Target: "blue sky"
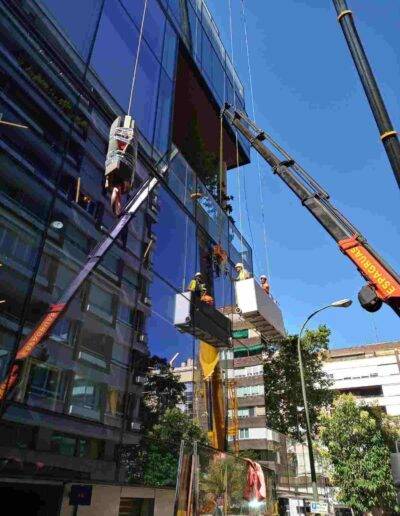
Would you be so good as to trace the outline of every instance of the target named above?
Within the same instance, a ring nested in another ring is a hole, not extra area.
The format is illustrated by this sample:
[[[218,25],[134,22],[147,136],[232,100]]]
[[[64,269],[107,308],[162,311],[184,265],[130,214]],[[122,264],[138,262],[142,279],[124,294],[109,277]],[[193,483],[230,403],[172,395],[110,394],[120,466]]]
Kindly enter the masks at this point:
[[[376,126],[346,45],[332,2],[317,0],[281,0],[277,2],[261,0],[245,0],[257,123],[274,137],[307,170],[327,189],[335,206],[345,214],[395,270],[400,271],[400,236],[398,220],[400,193],[380,140]],[[400,335],[398,317],[386,305],[376,314],[368,314],[358,305],[357,294],[364,282],[354,266],[338,249],[334,241],[300,204],[298,200],[261,161],[262,193],[264,199],[270,278],[273,295],[278,299],[284,314],[287,331],[296,333],[306,316],[315,309],[337,299],[349,297],[355,301],[351,308],[327,310],[312,321],[311,327],[324,322],[332,329],[331,348],[398,339]],[[369,1],[349,0],[361,38],[374,71],[395,128],[400,129],[400,3],[396,0]],[[256,156],[252,155],[252,164],[242,168],[239,174],[241,183],[242,230],[250,242],[249,220],[254,240],[256,272],[266,271]],[[240,0],[231,0],[234,54],[234,63],[245,86],[247,109],[251,114],[249,81]],[[228,0],[208,0],[208,5],[220,30],[225,47],[230,49]],[[234,217],[239,225],[237,173],[231,172],[229,186],[234,197]],[[244,178],[246,183],[246,204],[244,192]]]

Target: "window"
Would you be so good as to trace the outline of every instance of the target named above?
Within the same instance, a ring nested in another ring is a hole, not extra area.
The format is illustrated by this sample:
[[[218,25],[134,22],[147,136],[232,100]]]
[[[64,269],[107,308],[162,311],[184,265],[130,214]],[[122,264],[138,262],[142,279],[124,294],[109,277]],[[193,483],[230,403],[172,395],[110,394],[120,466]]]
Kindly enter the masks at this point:
[[[113,296],[110,292],[106,291],[94,284],[91,284],[89,293],[88,304],[87,309],[111,322],[113,318]]]
[[[240,429],[239,430],[239,439],[249,439],[249,428],[242,428]]]
[[[96,333],[84,327],[81,331],[79,336],[78,347],[79,351],[78,358],[97,368],[108,369],[111,360],[113,341],[111,336],[100,333]]]
[[[155,121],[157,97],[160,69],[160,65],[146,43],[142,40],[133,99],[133,115],[136,120],[141,133],[144,135],[148,142],[152,143]]]
[[[81,457],[88,458],[94,460],[102,458],[104,454],[104,441],[98,439],[88,438],[83,438],[81,437],[77,439],[76,456]]]
[[[76,250],[83,252],[86,256],[89,246],[89,239],[71,223],[66,225],[64,248],[70,252],[74,255],[76,255]]]
[[[66,435],[57,433],[53,433],[50,443],[51,449],[52,451],[60,454],[61,455],[72,457],[75,456],[76,444],[76,437]]]
[[[248,338],[249,332],[249,330],[248,329],[245,329],[241,330],[234,330],[232,333],[232,337],[237,339],[241,339],[244,338],[244,339]]]
[[[26,265],[32,265],[36,259],[37,251],[33,240],[30,239],[20,231],[18,233],[10,228],[0,227],[0,252],[4,255],[11,258],[20,263]]]
[[[174,79],[175,72],[176,52],[177,42],[177,38],[175,32],[168,22],[167,23],[164,42],[163,56],[162,61],[163,67],[167,73],[170,79]]]
[[[162,70],[160,80],[159,94],[156,118],[155,130],[154,145],[161,155],[164,155],[167,151],[169,147],[170,135],[171,109],[172,105],[173,91],[172,83],[163,70]]]
[[[55,340],[64,342],[68,342],[69,341],[70,331],[70,321],[67,319],[63,318],[57,322],[52,331],[50,337]]]
[[[78,437],[57,432],[53,432],[50,442],[51,449],[52,451],[61,455],[72,457],[84,457],[92,459],[98,459],[102,457],[104,452],[104,441],[98,440],[98,439]]]
[[[146,40],[158,59],[161,59],[161,55],[164,35],[165,17],[162,10],[159,6],[157,0],[148,0],[144,29],[144,35]],[[137,10],[137,6],[135,4],[135,10]]]
[[[94,217],[96,216],[97,212],[97,202],[93,200],[90,196],[82,191],[81,191],[79,195],[78,201],[78,205],[85,211]]]
[[[122,283],[126,285],[128,288],[132,288],[134,289],[138,288],[139,284],[139,275],[135,270],[125,266],[123,270],[122,279]]]
[[[120,258],[113,253],[114,252],[109,251],[109,253],[108,251],[102,260],[101,265],[101,266],[109,271],[113,274],[117,276],[119,276],[120,266]]]
[[[74,380],[74,384],[72,389],[71,402],[74,405],[87,409],[95,411],[99,411],[101,404],[101,384],[95,382],[89,379],[81,377],[77,375]]]
[[[237,390],[237,397],[256,396],[263,395],[264,393],[264,385],[257,385],[253,386],[239,387]]]
[[[134,309],[130,306],[122,302],[120,302],[118,306],[118,312],[117,317],[118,321],[122,322],[130,326],[134,326]]]
[[[25,402],[32,402],[35,400],[42,399],[64,401],[65,397],[66,383],[66,378],[63,371],[43,363],[33,362],[30,367],[29,371],[28,382],[25,395]]]
[[[80,0],[70,0],[67,2],[56,0],[41,0],[53,16],[57,21],[60,27],[64,31],[66,35],[84,58],[88,53],[98,17],[99,8],[101,3],[100,0],[86,0],[83,2]],[[79,13],[79,22],[77,22],[77,13]]]
[[[239,368],[235,369],[235,377],[239,378],[241,377],[245,377],[246,375],[246,368],[242,367],[244,368]]]
[[[121,516],[125,515],[136,516],[153,516],[154,512],[154,498],[132,498],[122,497],[120,500],[119,515]]]
[[[2,329],[0,331],[0,380],[3,380],[8,370],[8,365],[10,354],[14,347],[15,343],[15,339],[13,334]]]
[[[238,411],[238,417],[242,418],[247,417],[253,417],[255,414],[255,408],[253,407],[246,407],[242,408],[239,408]]]
[[[127,110],[130,90],[130,79],[131,77],[138,44],[138,30],[134,24],[128,17],[125,11],[117,0],[106,0],[93,52],[92,60],[91,64],[103,82],[106,87],[125,111]]]
[[[123,393],[114,387],[108,386],[107,389],[107,399],[106,412],[112,416],[116,417],[122,417],[124,408],[124,402],[123,404],[124,398]]]

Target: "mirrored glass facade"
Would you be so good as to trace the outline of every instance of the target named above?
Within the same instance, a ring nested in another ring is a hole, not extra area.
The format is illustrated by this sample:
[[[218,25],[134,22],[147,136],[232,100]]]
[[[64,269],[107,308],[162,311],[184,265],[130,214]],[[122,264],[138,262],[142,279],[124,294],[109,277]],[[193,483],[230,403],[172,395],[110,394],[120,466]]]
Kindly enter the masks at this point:
[[[220,108],[226,99],[244,109],[244,90],[220,41],[218,32],[203,1],[148,0],[142,42],[138,45],[144,1],[117,0],[60,1],[56,0],[1,0],[0,7],[0,114],[5,124],[0,124],[0,264],[0,380],[6,379],[19,346],[80,271],[98,243],[104,239],[116,223],[104,185],[104,166],[110,125],[118,115],[126,113],[132,93],[131,112],[139,129],[139,152],[134,191],[155,172],[153,167],[177,148],[167,175],[142,205],[131,224],[120,234],[97,268],[82,285],[62,317],[21,366],[19,381],[2,404],[0,456],[6,459],[2,474],[9,477],[59,478],[70,482],[128,482],[118,457],[121,447],[138,443],[140,436],[141,356],[150,353],[169,358],[179,351],[182,357],[195,356],[198,342],[191,334],[179,332],[174,325],[174,309],[177,296],[182,296],[196,271],[204,273],[216,309],[233,304],[234,263],[241,260],[249,271],[253,270],[251,249],[230,218],[190,151],[192,140],[180,137],[187,130],[180,116],[187,100],[176,94],[176,84],[185,74],[194,86],[191,108],[199,119],[198,131],[204,152],[208,152],[203,115],[218,129]],[[235,137],[231,127],[224,127],[227,169],[236,167]],[[228,254],[227,266],[221,270],[212,259],[213,247],[219,243]],[[249,161],[249,147],[238,139],[241,162]],[[138,51],[136,81],[131,83]]]

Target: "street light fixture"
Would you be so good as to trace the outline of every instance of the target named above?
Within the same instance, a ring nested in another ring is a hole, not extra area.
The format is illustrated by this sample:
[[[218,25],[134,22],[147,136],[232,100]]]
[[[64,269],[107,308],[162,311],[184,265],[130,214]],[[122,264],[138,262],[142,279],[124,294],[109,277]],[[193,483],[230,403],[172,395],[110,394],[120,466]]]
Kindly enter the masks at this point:
[[[301,384],[304,409],[306,421],[306,431],[308,450],[310,465],[311,476],[313,495],[313,501],[318,501],[318,495],[317,482],[314,459],[313,448],[311,434],[311,428],[306,391],[303,365],[301,349],[301,337],[303,331],[310,319],[320,312],[331,307],[336,308],[347,308],[352,304],[352,300],[348,299],[342,299],[334,302],[315,311],[310,315],[307,318],[300,330],[297,341],[297,349],[299,365]]]

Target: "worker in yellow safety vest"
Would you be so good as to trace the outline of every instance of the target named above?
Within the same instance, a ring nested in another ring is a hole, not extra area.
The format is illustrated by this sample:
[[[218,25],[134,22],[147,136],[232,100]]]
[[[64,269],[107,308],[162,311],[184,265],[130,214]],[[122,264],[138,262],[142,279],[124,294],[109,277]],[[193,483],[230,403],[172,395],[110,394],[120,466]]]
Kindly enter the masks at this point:
[[[191,281],[189,285],[188,290],[194,293],[194,295],[200,299],[203,302],[207,304],[212,305],[214,300],[212,296],[207,293],[207,287],[204,282],[202,274],[199,272],[197,272],[194,277]]]
[[[265,275],[261,275],[260,278],[260,280],[261,286],[264,291],[267,295],[269,295],[270,289],[269,282],[268,284],[267,278]]]
[[[236,281],[240,281],[245,280],[250,278],[250,273],[244,267],[243,263],[237,263],[235,266],[236,271],[238,274]]]

